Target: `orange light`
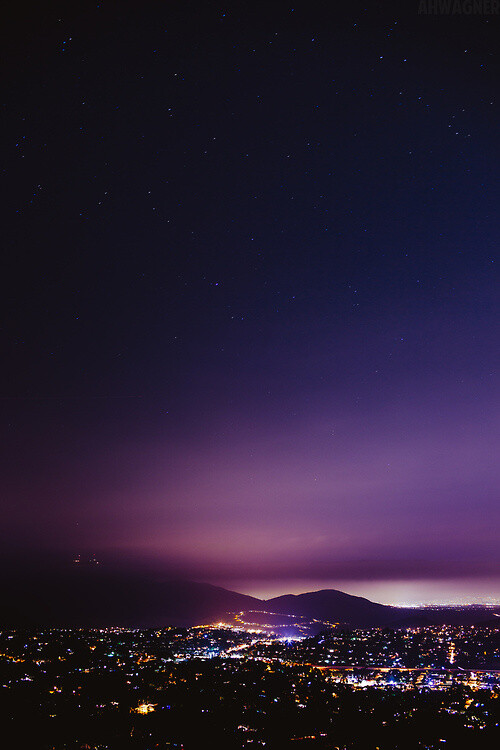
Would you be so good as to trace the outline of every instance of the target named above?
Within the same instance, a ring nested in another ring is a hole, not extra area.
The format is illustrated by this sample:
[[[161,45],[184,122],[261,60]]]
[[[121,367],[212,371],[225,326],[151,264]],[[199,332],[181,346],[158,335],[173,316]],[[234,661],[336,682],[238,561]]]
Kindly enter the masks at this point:
[[[132,711],[140,714],[146,714],[150,713],[154,711],[157,704],[145,703],[141,703],[134,709],[132,709]]]

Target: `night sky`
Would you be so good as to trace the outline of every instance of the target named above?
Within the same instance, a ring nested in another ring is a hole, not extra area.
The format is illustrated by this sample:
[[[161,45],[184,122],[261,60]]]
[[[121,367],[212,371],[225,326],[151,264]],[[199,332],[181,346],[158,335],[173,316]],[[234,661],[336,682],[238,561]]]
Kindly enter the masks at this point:
[[[332,586],[388,602],[500,597],[499,312],[500,14],[421,14],[418,2],[197,3],[183,2],[19,3],[3,21],[3,270],[1,276],[1,547],[5,565],[23,565],[95,554],[104,566],[140,566],[261,595]]]

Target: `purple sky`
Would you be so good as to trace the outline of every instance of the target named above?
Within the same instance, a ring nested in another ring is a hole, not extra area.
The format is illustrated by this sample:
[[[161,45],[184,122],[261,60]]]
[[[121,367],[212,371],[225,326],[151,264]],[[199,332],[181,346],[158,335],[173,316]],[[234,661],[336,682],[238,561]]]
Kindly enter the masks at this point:
[[[10,536],[33,549],[41,548],[71,555],[73,551],[94,552],[103,560],[148,562],[167,571],[260,594],[305,587],[335,585],[346,590],[384,595],[379,582],[387,581],[387,591],[401,602],[438,597],[435,586],[402,593],[394,588],[393,581],[450,580],[450,588],[440,598],[457,597],[457,579],[464,578],[464,593],[473,598],[470,578],[478,579],[478,597],[485,596],[482,579],[499,576],[498,534],[500,510],[497,493],[500,470],[495,451],[499,436],[498,414],[487,388],[478,386],[477,398],[465,399],[460,384],[445,391],[441,384],[413,383],[404,400],[383,398],[374,403],[360,396],[357,406],[339,404],[335,394],[326,393],[278,417],[249,409],[206,419],[189,429],[189,440],[165,430],[164,435],[119,435],[115,425],[111,433],[75,438],[76,425],[58,425],[60,442],[40,448],[51,435],[36,435],[20,462],[28,470],[22,477],[18,466],[5,467],[12,477],[12,502],[8,518]],[[135,408],[148,411],[141,398]],[[78,405],[76,423],[83,421]],[[65,406],[66,420],[73,407]],[[67,444],[68,429],[73,443]]]
[[[3,35],[10,81],[6,94],[7,138],[5,201],[6,267],[2,277],[3,326],[0,333],[4,364],[0,375],[2,548],[9,561],[70,560],[74,554],[96,554],[105,565],[150,566],[165,575],[185,576],[262,594],[328,585],[400,602],[500,597],[500,461],[498,216],[500,147],[496,18],[424,16],[398,3],[346,3],[329,13],[324,4],[270,5],[264,14],[240,0],[223,14],[210,4],[111,3],[80,9],[42,4],[29,18],[13,16]]]

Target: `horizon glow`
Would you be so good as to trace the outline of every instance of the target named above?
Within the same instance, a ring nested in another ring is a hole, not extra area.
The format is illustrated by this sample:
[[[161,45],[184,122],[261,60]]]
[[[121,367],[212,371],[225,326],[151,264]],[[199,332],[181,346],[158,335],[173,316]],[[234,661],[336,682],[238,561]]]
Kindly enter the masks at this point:
[[[466,579],[420,580],[350,581],[301,580],[289,581],[252,581],[232,582],[216,581],[217,585],[264,600],[288,594],[299,594],[328,589],[335,589],[351,595],[364,597],[374,602],[390,606],[416,608],[430,606],[466,606],[470,605],[495,606],[500,604],[500,578],[482,580]]]

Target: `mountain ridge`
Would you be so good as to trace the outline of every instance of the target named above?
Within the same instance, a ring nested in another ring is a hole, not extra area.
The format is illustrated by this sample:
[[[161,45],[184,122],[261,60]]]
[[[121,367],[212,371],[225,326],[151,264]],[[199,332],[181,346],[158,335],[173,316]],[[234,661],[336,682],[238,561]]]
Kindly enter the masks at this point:
[[[328,622],[332,622],[332,615],[335,622],[344,622],[352,626],[361,627],[371,627],[384,624],[396,619],[398,614],[405,618],[409,610],[389,606],[373,602],[366,598],[353,595],[334,589],[322,589],[320,590],[296,595],[292,594],[283,595],[267,601],[267,605],[273,607],[278,613],[300,615]]]
[[[142,573],[128,573],[89,569],[67,571],[58,576],[41,573],[23,578],[13,576],[4,582],[0,611],[0,624],[9,627],[109,627],[113,626],[138,627],[190,626],[230,620],[240,612],[271,612],[284,617],[298,617],[321,624],[336,623],[349,627],[404,627],[403,623],[424,622],[431,624],[477,624],[493,618],[500,608],[480,607],[402,608],[379,603],[335,589],[326,589],[298,594],[288,594],[264,600],[204,582],[169,579]]]

